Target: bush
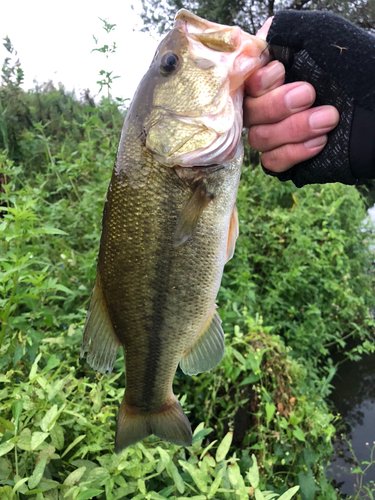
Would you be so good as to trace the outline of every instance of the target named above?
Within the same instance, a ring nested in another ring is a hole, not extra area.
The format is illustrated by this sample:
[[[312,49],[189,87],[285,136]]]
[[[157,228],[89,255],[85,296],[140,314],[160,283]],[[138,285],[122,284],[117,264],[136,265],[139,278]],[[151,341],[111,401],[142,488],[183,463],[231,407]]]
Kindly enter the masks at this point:
[[[283,337],[296,356],[303,356],[318,366],[333,351],[343,352],[352,359],[359,359],[362,352],[374,352],[374,320],[372,311],[375,307],[373,290],[374,280],[372,251],[373,239],[372,223],[364,221],[366,214],[362,197],[354,187],[335,184],[307,186],[298,190],[290,183],[280,183],[277,179],[265,177],[259,169],[244,168],[238,199],[240,234],[234,258],[226,267],[220,300],[229,312],[229,322],[233,316],[232,303],[237,311],[246,306],[252,317],[260,313],[273,328],[272,332]],[[354,347],[348,348],[348,340],[354,341]],[[224,322],[228,317],[224,312]]]
[[[235,257],[227,264],[219,297],[219,310],[228,339],[225,360],[213,371],[192,379],[179,373],[174,385],[196,431],[194,446],[186,450],[150,438],[116,457],[113,453],[115,414],[125,383],[123,360],[117,359],[114,377],[96,375],[83,361],[78,361],[82,327],[95,275],[102,209],[120,134],[119,122],[112,117],[113,101],[105,100],[96,108],[74,103],[78,115],[63,118],[74,125],[53,138],[48,123],[35,123],[17,139],[38,148],[33,158],[0,155],[0,177],[5,180],[0,206],[0,489],[1,497],[37,498],[79,498],[220,498],[272,498],[273,492],[283,500],[291,497],[288,488],[301,486],[296,498],[330,500],[339,497],[327,482],[321,461],[329,459],[335,420],[326,403],[335,369],[330,355],[338,351],[354,360],[373,350],[373,281],[371,249],[372,228],[364,223],[365,213],[362,198],[354,188],[336,185],[307,187],[300,190],[263,175],[262,171],[245,166],[238,197],[240,232]],[[55,106],[60,101],[54,89],[44,90]],[[74,137],[77,129],[81,135],[79,145]],[[22,101],[35,98],[19,94]]]
[[[14,491],[26,498],[46,499],[73,498],[81,500],[90,498],[107,499],[131,498],[137,499],[193,498],[197,500],[214,498],[227,499],[248,499],[250,490],[260,498],[270,499],[279,497],[265,493],[265,487],[259,481],[259,472],[255,457],[239,461],[236,452],[229,453],[233,433],[226,434],[219,444],[215,440],[207,446],[202,443],[212,429],[205,429],[203,423],[196,428],[192,446],[186,449],[164,443],[153,437],[126,450],[119,455],[113,455],[113,449],[116,408],[122,398],[123,390],[117,383],[120,373],[111,377],[96,375],[92,372],[83,377],[77,376],[78,365],[76,353],[82,332],[72,329],[65,335],[45,339],[29,372],[24,364],[0,376],[2,387],[0,394],[0,431],[3,435],[0,446],[0,480],[4,486],[0,488],[1,499],[11,499]],[[289,500],[297,490],[298,486],[280,497],[280,500]],[[62,346],[64,346],[64,362],[60,359]]]

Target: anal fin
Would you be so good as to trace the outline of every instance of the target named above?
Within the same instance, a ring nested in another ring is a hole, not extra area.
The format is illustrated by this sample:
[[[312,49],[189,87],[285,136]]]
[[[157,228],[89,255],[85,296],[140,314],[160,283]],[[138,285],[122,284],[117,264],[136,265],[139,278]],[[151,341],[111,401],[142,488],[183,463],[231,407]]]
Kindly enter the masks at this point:
[[[87,363],[95,370],[103,373],[112,371],[118,349],[121,345],[114,331],[103,296],[99,274],[96,279],[89,306],[83,331],[83,338],[80,356],[81,360],[84,355],[86,350],[88,350],[87,359]]]
[[[238,237],[239,233],[239,226],[238,215],[236,205],[234,206],[231,216],[228,234],[227,250],[226,255],[226,263],[232,258],[234,254],[236,241]]]
[[[216,311],[214,306],[202,329],[195,339],[191,346],[185,351],[180,362],[180,367],[185,374],[193,375],[213,369],[222,359],[224,355],[225,349],[224,343],[225,339],[224,333],[221,326],[221,321],[220,317]]]

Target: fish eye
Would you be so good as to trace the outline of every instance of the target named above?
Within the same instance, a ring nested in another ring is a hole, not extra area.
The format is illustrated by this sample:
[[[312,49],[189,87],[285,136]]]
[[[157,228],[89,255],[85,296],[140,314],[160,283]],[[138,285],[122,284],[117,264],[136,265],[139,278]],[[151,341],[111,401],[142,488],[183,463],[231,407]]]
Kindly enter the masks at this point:
[[[177,68],[179,64],[179,60],[177,55],[171,52],[167,52],[162,56],[160,65],[161,69],[163,72],[168,74],[172,72]]]

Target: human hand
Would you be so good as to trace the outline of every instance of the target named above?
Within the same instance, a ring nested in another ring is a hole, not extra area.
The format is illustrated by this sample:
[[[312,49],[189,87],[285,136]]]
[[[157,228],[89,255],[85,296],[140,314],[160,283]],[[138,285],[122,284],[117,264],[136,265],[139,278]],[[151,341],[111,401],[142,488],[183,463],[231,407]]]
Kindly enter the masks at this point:
[[[285,70],[281,62],[274,61],[250,77],[246,83],[246,96],[244,102],[244,126],[249,127],[248,138],[249,144],[258,151],[262,152],[261,159],[263,166],[268,170],[278,173],[283,172],[303,161],[310,159],[321,151],[327,143],[327,133],[333,129],[339,123],[339,112],[332,106],[311,107],[315,99],[315,90],[309,83],[297,82],[283,85],[280,80],[272,85],[272,76],[280,74]],[[271,77],[271,87],[267,87],[267,82]]]
[[[249,144],[258,151],[262,152],[261,159],[263,165],[266,169],[276,173],[282,172],[303,161],[310,159],[323,149],[327,141],[327,133],[337,126],[339,119],[339,112],[332,106],[322,106],[310,109],[315,100],[316,94],[313,86],[305,82],[295,82],[284,85],[285,75],[285,67],[281,62],[274,61],[252,74],[245,83],[244,118],[244,125],[249,128],[248,137]],[[273,18],[269,18],[257,34],[265,40]]]
[[[339,16],[325,12],[288,10],[279,12],[265,24],[258,34],[269,41],[271,52],[276,60],[252,75],[246,83],[247,96],[244,103],[245,124],[249,126],[249,143],[263,153],[261,157],[265,172],[282,180],[292,180],[297,187],[315,183],[338,182],[346,184],[358,184],[364,179],[375,178],[375,47],[372,36]],[[285,84],[283,78],[283,65],[285,69]]]

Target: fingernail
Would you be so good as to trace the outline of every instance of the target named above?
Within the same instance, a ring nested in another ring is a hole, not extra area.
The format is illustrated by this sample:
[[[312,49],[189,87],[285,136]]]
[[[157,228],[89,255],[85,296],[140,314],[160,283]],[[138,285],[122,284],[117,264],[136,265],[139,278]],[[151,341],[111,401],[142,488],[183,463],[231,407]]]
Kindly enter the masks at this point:
[[[283,64],[278,61],[275,61],[266,66],[262,75],[261,78],[263,89],[266,89],[270,87],[282,78],[285,74],[285,68]]]
[[[302,108],[307,106],[313,102],[313,95],[311,90],[309,86],[304,84],[297,87],[288,92],[285,97],[285,104],[291,111],[295,112]]]
[[[335,109],[330,108],[326,108],[315,112],[310,116],[309,121],[310,125],[312,129],[317,130],[329,128],[335,125],[337,121],[337,113]]]
[[[327,140],[327,136],[325,135],[323,135],[310,140],[304,143],[305,147],[309,149],[313,149],[321,146],[325,144]]]

